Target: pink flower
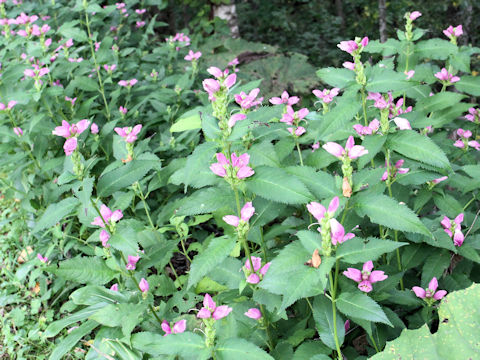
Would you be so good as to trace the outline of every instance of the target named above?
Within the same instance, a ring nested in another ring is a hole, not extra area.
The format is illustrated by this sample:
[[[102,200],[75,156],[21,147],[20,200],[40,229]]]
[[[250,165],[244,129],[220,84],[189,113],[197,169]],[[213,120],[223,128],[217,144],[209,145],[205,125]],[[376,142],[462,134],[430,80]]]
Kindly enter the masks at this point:
[[[52,132],[52,134],[66,138],[69,138],[77,135],[80,134],[87,129],[90,124],[90,121],[89,121],[85,119],[81,120],[75,124],[70,125],[67,121],[63,120],[62,121],[62,126],[56,127]]]
[[[72,107],[74,106],[77,98],[75,97],[76,98],[71,98],[67,96],[65,96],[65,100],[70,102]]]
[[[48,262],[48,258],[47,257],[43,257],[39,252],[37,255],[37,257],[42,263],[46,263]]]
[[[121,219],[122,217],[123,219],[123,214],[121,210],[115,210],[113,213],[106,205],[102,204],[100,208],[100,212],[101,216],[95,217],[94,221],[90,224],[93,225],[99,226],[105,229],[105,225],[104,221],[108,223],[115,223]]]
[[[232,74],[228,76],[227,77],[222,84],[228,88],[232,87],[235,84],[236,80],[236,74]]]
[[[136,84],[139,81],[136,79],[133,79],[129,80],[122,80],[118,82],[118,85],[122,87],[126,87],[129,88]]]
[[[453,239],[454,245],[458,247],[462,245],[464,240],[464,236],[461,230],[461,224],[464,219],[464,214],[460,213],[453,221],[446,216],[442,219],[441,224],[447,234]]]
[[[480,112],[479,110],[472,107],[468,109],[469,114],[467,115],[465,115],[466,120],[478,123],[480,118]]]
[[[72,137],[72,138],[67,139],[64,144],[63,148],[66,155],[66,156],[70,156],[75,150],[77,147],[77,139],[76,137]]]
[[[139,286],[140,290],[144,293],[148,291],[149,289],[149,284],[146,279],[142,278],[141,279],[139,283]]]
[[[448,176],[445,176],[432,180],[432,183],[437,184],[448,179]]]
[[[329,217],[333,216],[339,206],[339,197],[337,196],[333,198],[329,204],[328,210],[321,204],[317,202],[312,202],[308,204],[307,205],[307,209],[315,218],[319,223],[324,217],[327,212]]]
[[[204,89],[209,95],[209,99],[213,101],[214,101],[214,94],[220,90],[221,86],[219,81],[214,79],[209,79],[211,78],[203,80],[202,84]]]
[[[13,130],[16,135],[20,137],[21,136],[23,135],[23,130],[19,127],[14,127]]]
[[[332,88],[331,90],[325,89],[323,91],[315,90],[312,91],[314,95],[318,98],[323,100],[324,104],[325,102],[326,104],[331,102],[335,96],[337,96],[340,90],[339,88]]]
[[[244,92],[243,91],[239,94],[235,94],[234,97],[236,102],[240,105],[242,109],[248,109],[254,106],[257,106],[261,104],[263,100],[263,97],[257,99],[260,90],[261,89],[258,88],[251,90],[249,94],[248,95]]]
[[[462,25],[457,25],[459,26],[454,27],[450,25],[447,29],[443,30],[443,32],[447,37],[451,39],[454,38],[461,36],[463,33],[463,29]]]
[[[377,132],[380,126],[380,122],[376,119],[373,119],[368,126],[362,126],[361,124],[357,124],[353,126],[354,130],[356,131],[358,135],[362,136],[367,135],[371,135]]]
[[[239,65],[239,61],[238,58],[234,58],[233,60],[228,63],[228,66],[232,66],[233,67],[237,65]]]
[[[331,220],[330,218],[331,236],[332,243],[334,246],[338,243],[342,243],[355,237],[354,233],[349,233],[345,234],[345,232],[344,228],[336,219],[332,218]]]
[[[244,270],[246,274],[247,278],[246,282],[251,284],[255,284],[259,283],[268,270],[271,264],[271,262],[266,263],[262,268],[261,263],[261,258],[253,256],[251,256],[252,264],[254,269],[252,270],[249,259],[246,259]]]
[[[251,308],[246,312],[245,311],[244,315],[250,318],[255,320],[259,320],[262,316],[261,311],[257,308]]]
[[[119,135],[124,138],[127,143],[133,143],[137,138],[138,133],[140,132],[142,128],[142,124],[138,124],[133,127],[133,128],[129,127],[125,127],[121,128],[117,127],[113,130]]]
[[[410,20],[414,21],[415,20],[423,14],[418,11],[413,11],[409,16]]]
[[[233,309],[226,305],[218,306],[217,308],[216,304],[208,293],[204,297],[203,306],[197,315],[197,318],[203,318],[203,319],[211,317],[216,320],[219,320],[227,316]]]
[[[190,49],[188,55],[187,55],[183,58],[188,61],[198,60],[202,55],[202,53],[200,51],[196,52],[194,52],[191,50]]]
[[[391,93],[388,93],[388,101],[382,94],[378,93],[375,93],[369,92],[367,98],[369,100],[374,100],[374,107],[375,107],[381,110],[384,109],[389,108],[393,103],[393,99]]]
[[[438,287],[438,282],[436,278],[437,277],[433,277],[429,284],[427,289],[424,289],[416,286],[412,288],[417,297],[424,299],[428,299],[441,300],[447,293],[447,291],[443,290],[436,291]]]
[[[364,263],[362,271],[354,268],[347,268],[347,270],[343,272],[345,276],[359,283],[358,288],[362,291],[368,293],[373,289],[372,284],[376,282],[383,281],[389,277],[382,271],[373,271],[373,261],[369,261]]]
[[[293,136],[293,134],[298,137],[299,136],[303,135],[306,131],[306,129],[305,128],[300,126],[301,127],[294,128],[290,127],[286,129],[289,131]]]
[[[449,84],[451,84],[459,81],[461,79],[457,76],[454,76],[448,72],[446,68],[442,68],[442,70],[441,71],[434,74],[434,76],[443,82],[445,82]]]
[[[406,72],[408,71],[405,71],[406,76],[406,80],[409,80],[414,76],[415,72],[414,70],[409,70],[411,71]]]
[[[113,284],[110,288],[111,291],[118,291],[118,284],[116,283],[117,284]]]
[[[347,157],[353,160],[364,155],[369,152],[362,146],[354,144],[354,139],[351,135],[347,140],[346,144],[345,149],[340,145],[334,142],[328,142],[322,146],[325,150],[334,156],[340,159]]]
[[[293,109],[292,106],[288,105],[286,107],[286,112],[285,112],[280,120],[282,122],[292,125],[295,123],[299,123],[301,121],[309,114],[309,110],[305,108],[300,109],[296,113]]]
[[[228,75],[228,70],[225,70],[225,72],[221,72],[223,71],[217,67],[212,66],[207,69],[207,72],[214,76],[214,77],[218,79],[222,79],[223,77]]]
[[[354,71],[355,67],[355,64],[351,62],[344,62],[342,65],[344,68]]]
[[[358,49],[358,45],[354,40],[351,40],[347,41],[342,41],[336,46],[339,48],[343,51],[347,52],[350,54],[351,54],[356,50]]]
[[[146,12],[146,9],[137,9],[134,11],[138,14],[142,14]]]
[[[123,115],[127,114],[128,111],[126,107],[120,106],[119,108],[119,112],[123,114]]]
[[[235,178],[239,179],[243,179],[251,176],[255,173],[248,165],[250,157],[247,153],[243,154],[239,157],[234,153],[232,153],[231,158],[231,162],[227,159],[223,153],[217,153],[216,156],[218,162],[211,165],[210,168],[213,173],[219,176],[224,177],[228,175]]]
[[[286,104],[290,106],[291,106],[299,102],[299,97],[295,96],[290,97],[287,91],[284,91],[279,99],[279,97],[271,97],[273,98],[269,99],[269,102],[275,105]]]
[[[399,117],[395,117],[393,120],[400,130],[410,130],[412,129],[410,124],[408,120],[404,118]]]
[[[102,244],[102,246],[106,248],[110,247],[110,245],[108,243],[109,237],[110,239],[110,235],[107,231],[103,230],[100,233],[100,240]]]
[[[91,126],[91,133],[93,134],[97,134],[99,131],[98,125],[96,123],[92,123]]]
[[[145,26],[146,22],[144,21],[136,21],[136,28],[140,28],[144,26]]]
[[[394,167],[391,167],[390,165],[391,174],[391,178],[395,178],[397,173],[400,174],[405,174],[409,172],[409,168],[402,168],[401,166],[403,165],[404,161],[402,158],[395,163]],[[388,179],[388,170],[386,170],[383,174],[381,180],[382,181],[384,181]],[[388,166],[386,162],[386,167]]]
[[[136,263],[139,261],[140,257],[139,255],[137,256],[128,255],[128,260],[126,265],[126,269],[129,270],[135,270],[136,268]]]
[[[169,334],[174,334],[183,333],[186,329],[186,320],[184,319],[179,321],[174,324],[173,328],[171,328],[169,323],[165,320],[163,321],[161,325],[162,329],[165,333],[164,336],[171,335]]]
[[[237,121],[240,121],[246,119],[246,115],[242,113],[237,113],[233,115],[229,118],[228,125],[229,128],[233,128],[233,127]]]
[[[243,207],[241,210],[241,216],[240,218],[234,215],[227,215],[223,217],[223,220],[230,225],[235,226],[233,227],[238,227],[241,221],[245,222],[246,224],[253,215],[256,209],[252,206],[252,202],[247,202]]]
[[[311,147],[312,147],[312,152],[313,152],[318,149],[319,149],[320,145],[320,142],[318,142],[314,143]]]

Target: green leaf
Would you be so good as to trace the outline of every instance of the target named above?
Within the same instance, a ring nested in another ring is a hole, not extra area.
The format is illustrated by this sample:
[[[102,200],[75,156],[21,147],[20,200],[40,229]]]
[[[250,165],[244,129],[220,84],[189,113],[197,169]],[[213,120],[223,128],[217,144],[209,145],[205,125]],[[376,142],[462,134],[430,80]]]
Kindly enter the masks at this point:
[[[118,250],[122,252],[126,256],[138,253],[138,246],[136,238],[136,231],[129,226],[124,226],[123,227],[121,223],[116,230],[115,234],[111,236],[108,242],[113,248]]]
[[[382,43],[378,40],[373,40],[369,41],[368,45],[365,47],[363,51],[370,53],[379,53],[383,55],[384,56],[389,56],[397,54],[400,48],[400,41],[399,41],[395,39],[389,38],[386,42]]]
[[[263,350],[254,344],[246,340],[239,338],[230,338],[217,345],[215,351],[218,360],[236,360],[245,358],[251,360],[272,360],[274,359]]]
[[[71,87],[77,88],[83,91],[97,91],[99,90],[97,81],[94,80],[85,76],[76,76],[74,80],[70,82],[69,86],[73,86]]]
[[[272,264],[259,286],[275,294],[283,295],[282,310],[301,298],[314,296],[322,292],[323,290],[319,283],[319,274],[322,270],[303,265],[310,258],[312,254],[305,250],[301,242],[295,241],[282,249],[277,257],[272,262]]]
[[[428,58],[434,60],[445,60],[452,54],[457,53],[457,47],[448,41],[446,40],[435,38],[437,39],[432,39],[421,41],[415,44],[414,50],[414,54],[422,58]]]
[[[246,181],[247,189],[259,196],[272,201],[289,204],[304,204],[313,200],[313,197],[302,182],[298,179],[289,174],[283,169],[264,166],[261,167],[255,168],[255,175],[251,178],[253,179]]]
[[[58,29],[58,33],[62,35],[63,37],[67,39],[72,38],[76,41],[87,41],[88,39],[86,32],[82,29],[81,30],[81,25],[78,20],[74,20],[76,21],[72,21],[61,24],[63,25]]]
[[[77,283],[84,283],[102,285],[113,279],[117,273],[108,267],[102,259],[98,257],[78,257],[60,262],[58,268],[55,266],[51,266],[44,269],[67,280],[73,281]]]
[[[321,339],[326,345],[332,349],[336,349],[334,334],[333,316],[332,307],[332,302],[324,296],[316,296],[313,305],[313,315],[318,333]],[[339,315],[337,315],[337,321],[336,319],[337,329],[337,334],[340,347],[343,343],[345,334],[345,329],[343,321]]]
[[[141,180],[153,167],[158,166],[159,161],[149,160],[132,160],[132,161],[121,167],[102,175],[99,179],[97,186],[97,195],[100,197],[106,197],[112,195],[115,191],[122,190],[131,185],[135,182]]]
[[[201,253],[195,256],[191,264],[187,289],[196,284],[207,274],[225,260],[234,248],[236,241],[232,238],[228,236],[223,236],[212,239],[207,248]]]
[[[460,93],[445,91],[419,100],[416,104],[415,109],[424,113],[429,113],[429,112],[442,110],[454,105],[458,104],[461,100],[465,98],[466,96]]]
[[[248,152],[250,156],[250,163],[253,168],[255,168],[261,165],[264,165],[276,167],[280,167],[280,162],[276,153],[274,145],[269,141],[263,141],[255,144],[250,148]]]
[[[365,137],[361,145],[365,147],[368,151],[368,153],[358,159],[358,168],[361,169],[374,158],[376,154],[380,152],[384,144],[387,139],[387,136],[377,135],[365,136]]]
[[[366,90],[370,92],[381,92],[406,90],[407,88],[412,87],[414,83],[406,80],[406,75],[386,68],[374,67],[368,80],[367,79]]]
[[[135,304],[129,303],[122,303],[120,304],[109,304],[90,316],[90,319],[95,321],[103,325],[111,327],[116,327],[121,326],[124,336],[129,336],[134,327],[142,320],[142,315],[146,309],[146,304],[144,303]]]
[[[377,354],[370,359],[375,360],[406,359],[440,359],[444,360],[475,359],[480,357],[480,334],[477,330],[480,319],[480,309],[478,305],[480,298],[480,285],[474,284],[468,288],[448,294],[441,302],[438,310],[439,320],[439,326],[436,334],[431,334],[427,325],[415,330],[404,330],[399,337],[392,341],[387,343],[383,352]]]
[[[199,335],[191,332],[187,332],[165,336],[156,333],[146,332],[139,332],[131,336],[131,343],[133,347],[149,354],[157,356],[164,355],[173,355],[182,356],[186,358],[200,360],[209,358],[211,350],[205,347],[205,340]]]
[[[422,271],[422,275],[421,286],[426,287],[433,277],[440,278],[445,270],[450,266],[451,260],[451,254],[446,250],[442,250],[438,249],[434,252],[432,252],[425,262]]]
[[[316,72],[317,76],[325,83],[331,86],[335,87],[344,88],[349,85],[349,83],[353,82],[355,77],[354,73],[350,70],[346,69],[340,69],[329,67],[320,69]]]
[[[380,306],[366,294],[358,292],[353,293],[343,292],[336,301],[337,308],[348,317],[374,322],[378,322],[393,326],[390,322]]]
[[[433,236],[412,210],[405,205],[400,205],[398,202],[387,196],[382,194],[377,194],[365,193],[358,196],[355,203],[355,209],[358,215],[362,217],[367,215],[373,223],[379,224],[397,230],[423,234],[431,237]]]
[[[468,93],[469,94],[475,96],[480,96],[480,77],[476,76],[474,76],[462,75],[457,83],[455,83],[455,86],[459,91]]]
[[[196,147],[194,151],[187,159],[183,175],[183,183],[185,184],[184,191],[186,193],[188,187],[194,180],[198,175],[199,171],[200,171],[204,168],[208,168],[210,163],[216,152],[217,146],[216,142],[206,142]]]
[[[330,198],[336,196],[338,192],[336,186],[334,177],[326,172],[318,171],[311,167],[305,166],[291,166],[284,169],[287,171],[287,172],[295,176],[303,182],[306,187],[310,190],[317,200],[321,200],[326,198]]]
[[[201,129],[201,122],[200,113],[205,111],[205,108],[201,106],[198,106],[193,109],[186,112],[170,127],[170,132],[180,132],[197,129]]]
[[[77,199],[73,197],[69,197],[57,203],[50,204],[36,224],[32,231],[34,233],[39,231],[53,226],[56,224],[66,216],[72,212],[79,203]]]
[[[102,302],[113,303],[111,304],[127,302],[126,296],[119,292],[107,289],[101,286],[97,286],[89,285],[91,286],[86,286],[79,289],[70,294],[70,297],[75,304],[80,305],[93,305]]]
[[[186,216],[210,213],[223,208],[228,208],[235,209],[235,201],[233,193],[224,187],[213,187],[205,189],[200,189],[184,200],[177,212],[178,217],[184,215]]]
[[[407,245],[409,243],[401,242],[397,242],[389,240],[370,237],[365,241],[364,239],[356,237],[340,245],[336,253],[336,258],[350,264],[362,263],[370,260],[374,261],[379,258],[382,254],[391,252],[400,247]]]
[[[299,231],[295,234],[299,239],[302,244],[307,251],[309,253],[313,254],[314,250],[316,249],[320,250],[322,247],[322,242],[321,235],[317,232],[306,230],[303,230]]]
[[[426,164],[445,169],[450,169],[450,164],[448,159],[442,150],[428,137],[422,135],[412,130],[401,130],[391,136],[390,135],[387,141],[387,147],[409,158],[422,162]]]
[[[49,360],[61,360],[65,354],[71,350],[85,335],[87,335],[100,324],[94,321],[90,320],[84,323],[74,330],[64,338],[56,345],[49,358]]]

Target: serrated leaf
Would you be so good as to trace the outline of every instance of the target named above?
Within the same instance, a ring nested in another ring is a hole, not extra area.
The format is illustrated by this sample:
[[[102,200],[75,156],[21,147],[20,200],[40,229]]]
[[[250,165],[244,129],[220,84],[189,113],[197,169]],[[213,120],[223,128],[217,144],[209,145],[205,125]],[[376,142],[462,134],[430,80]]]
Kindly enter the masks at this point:
[[[282,249],[277,257],[272,260],[272,264],[259,286],[275,294],[283,295],[282,310],[294,303],[298,299],[317,295],[324,290],[319,285],[319,276],[320,268],[316,269],[309,267],[303,264],[312,256],[302,245],[299,241],[295,241]]]
[[[426,260],[422,269],[422,277],[421,286],[425,288],[434,276],[438,279],[442,276],[443,272],[450,266],[451,260],[451,256],[448,251],[444,250],[437,249],[435,252],[431,253],[429,257]]]
[[[380,306],[372,299],[368,295],[358,292],[353,293],[343,292],[336,301],[337,309],[348,317],[351,317],[372,322],[378,322],[393,326],[390,322]]]
[[[324,296],[316,296],[313,305],[313,315],[318,333],[321,339],[326,345],[332,349],[336,349],[334,334],[332,303],[329,299]],[[337,328],[337,334],[340,346],[343,344],[345,333],[344,321],[338,313],[336,322]]]
[[[165,336],[156,333],[146,332],[141,332],[132,335],[131,342],[133,347],[149,354],[157,356],[164,355],[175,355],[182,356],[189,359],[208,359],[211,352],[211,350],[206,348],[204,339],[199,335],[191,332],[187,332]]]
[[[246,183],[247,189],[257,195],[269,200],[282,203],[291,204],[302,204],[307,203],[313,200],[313,197],[303,183],[298,179],[287,173],[285,170],[278,168],[264,166],[255,168],[255,175]]]
[[[433,236],[412,210],[405,205],[401,205],[393,199],[382,194],[375,194],[365,193],[358,196],[355,203],[355,209],[359,216],[368,216],[372,222],[397,230],[422,234],[432,237]]]
[[[349,83],[353,82],[355,77],[354,73],[350,70],[346,69],[339,69],[330,67],[320,69],[316,72],[317,76],[325,83],[329,85],[334,87],[345,88]]]
[[[443,60],[448,59],[449,55],[453,54],[457,52],[457,47],[448,41],[443,39],[432,39],[421,41],[415,44],[414,50],[414,54],[422,58],[427,58],[435,60]]]
[[[338,193],[335,182],[333,176],[327,173],[322,171],[318,171],[311,167],[307,166],[291,166],[284,169],[287,171],[287,172],[295,176],[303,182],[306,187],[310,190],[317,200],[334,197]]]
[[[97,81],[96,81],[91,78],[84,76],[76,76],[73,81],[71,81],[69,85],[79,89],[83,91],[98,91],[98,85]]]
[[[475,359],[480,357],[480,336],[477,328],[480,321],[480,309],[478,305],[480,298],[480,285],[474,284],[468,288],[448,294],[441,302],[438,310],[439,318],[439,326],[436,334],[431,334],[427,325],[415,330],[404,330],[398,338],[387,343],[383,352],[377,354],[371,358],[372,360],[409,359],[441,359],[446,360],[469,359]]]
[[[391,136],[390,135],[387,141],[387,147],[409,158],[422,162],[426,164],[445,169],[450,169],[450,164],[448,159],[444,153],[431,139],[412,130],[401,130]]]
[[[226,207],[229,207],[235,210],[235,201],[234,196],[230,190],[223,187],[212,187],[210,188],[197,190],[197,191],[183,201],[177,212],[178,217],[184,215],[186,216],[210,213]]]
[[[355,237],[339,246],[336,253],[336,258],[350,264],[363,263],[371,260],[374,261],[379,258],[382,254],[391,252],[400,247],[407,245],[409,243],[401,242],[397,242],[389,240],[370,237],[365,241],[364,239]]]
[[[106,197],[111,195],[118,190],[122,190],[131,185],[135,182],[140,180],[154,167],[158,165],[159,161],[149,160],[133,160],[121,167],[104,174],[100,177],[97,186],[97,195],[100,197]]]
[[[50,355],[49,360],[61,360],[65,354],[71,350],[84,336],[88,334],[100,325],[96,321],[89,320],[84,323],[75,329],[59,342],[55,347]]]
[[[362,50],[369,53],[379,53],[385,56],[389,56],[397,54],[400,48],[400,41],[399,41],[390,37],[387,41],[382,43],[378,40],[373,40],[369,41],[368,45]]]
[[[36,224],[32,231],[34,233],[39,231],[53,226],[56,224],[66,216],[72,212],[79,203],[77,199],[73,197],[68,198],[64,199],[57,203],[50,204],[45,211]]]
[[[237,360],[242,358],[246,358],[250,360],[273,360],[273,358],[269,355],[262,349],[258,347],[254,344],[244,339],[238,338],[230,338],[218,344],[215,350],[216,355],[219,360]]]
[[[121,293],[116,291],[110,290],[101,286],[97,286],[91,285],[89,286],[85,286],[73,292],[70,297],[75,304],[80,305],[93,305],[101,302],[112,303],[122,303],[127,301],[127,297]]]
[[[180,132],[197,129],[201,129],[201,122],[200,113],[205,111],[204,107],[199,106],[182,114],[180,118],[170,127],[170,132]]]
[[[379,92],[396,91],[405,90],[414,85],[414,83],[406,80],[406,75],[389,69],[378,67],[374,67],[367,82],[366,86],[366,90],[370,92]]]
[[[455,86],[459,91],[468,93],[469,94],[475,96],[480,96],[480,77],[476,76],[463,75],[460,77],[460,81],[456,82]]]
[[[445,91],[425,98],[420,100],[416,103],[415,109],[424,113],[428,113],[433,111],[437,111],[445,109],[457,104],[467,96],[460,93],[451,92]]]
[[[195,256],[191,264],[187,289],[196,284],[206,275],[212,270],[226,259],[234,248],[236,241],[228,236],[223,236],[212,239],[207,248],[201,253]]]
[[[108,267],[102,259],[97,257],[77,257],[60,262],[58,268],[54,266],[47,267],[46,270],[67,280],[73,281],[77,283],[85,283],[102,285],[113,279],[117,273]]]

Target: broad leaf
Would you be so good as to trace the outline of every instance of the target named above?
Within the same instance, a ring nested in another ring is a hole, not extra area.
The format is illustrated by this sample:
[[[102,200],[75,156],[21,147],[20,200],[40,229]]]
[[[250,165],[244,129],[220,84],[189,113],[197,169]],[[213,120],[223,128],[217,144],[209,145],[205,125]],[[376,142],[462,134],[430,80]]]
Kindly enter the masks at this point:
[[[332,303],[329,299],[324,296],[316,296],[313,305],[313,315],[315,322],[316,327],[320,337],[323,342],[330,348],[335,350],[336,346],[334,336],[333,313],[332,307]],[[345,329],[343,320],[340,315],[337,314],[337,320],[336,318],[337,326],[337,331],[338,339],[341,346],[343,342],[345,334]]]
[[[453,54],[457,52],[457,47],[448,41],[443,39],[436,39],[423,40],[415,44],[414,50],[414,54],[422,58],[427,58],[435,60],[443,60],[448,59],[449,55]]]
[[[340,245],[336,253],[336,258],[350,264],[362,263],[371,260],[373,261],[379,258],[382,254],[391,252],[400,247],[407,245],[409,243],[399,242],[371,237],[365,240],[364,239],[356,237]]]
[[[73,348],[83,337],[87,335],[97,327],[100,325],[93,320],[89,320],[84,323],[75,329],[59,342],[55,347],[50,355],[49,360],[60,360],[64,358],[63,356]]]
[[[236,360],[245,358],[251,360],[273,360],[273,358],[269,355],[265,351],[258,347],[254,344],[246,340],[239,338],[230,338],[217,345],[215,352],[217,356],[216,358],[220,360]]]
[[[459,91],[468,93],[468,94],[476,96],[480,96],[480,77],[476,76],[474,76],[462,75],[460,79],[461,80],[456,83],[455,82],[455,86]]]
[[[75,198],[71,197],[60,201],[60,202],[49,205],[45,211],[36,224],[32,231],[37,232],[46,228],[52,227],[66,216],[72,212],[79,203],[79,201]]]
[[[366,294],[359,292],[351,293],[343,292],[336,301],[337,308],[348,317],[374,322],[378,322],[393,326],[379,305]]]
[[[114,270],[110,269],[100,257],[78,257],[60,262],[58,268],[54,266],[47,267],[46,270],[67,280],[73,281],[77,283],[85,283],[102,285],[113,279],[118,274]]]
[[[340,69],[329,67],[320,69],[316,72],[317,76],[325,83],[331,86],[335,87],[344,88],[354,81],[354,74],[351,70],[345,69]]]

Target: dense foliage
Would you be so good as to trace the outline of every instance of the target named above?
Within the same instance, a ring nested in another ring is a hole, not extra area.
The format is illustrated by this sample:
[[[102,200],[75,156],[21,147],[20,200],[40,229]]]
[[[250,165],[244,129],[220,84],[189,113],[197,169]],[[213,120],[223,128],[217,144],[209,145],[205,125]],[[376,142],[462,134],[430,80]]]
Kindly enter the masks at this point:
[[[337,39],[347,61],[315,71],[302,54],[281,55],[269,45],[227,38],[224,25],[193,17],[201,26],[198,33],[168,33],[163,11],[172,11],[164,1],[128,1],[105,6],[97,1],[77,0],[68,7],[55,1],[41,3],[0,1],[1,37],[0,112],[1,265],[0,270],[1,352],[7,358],[30,359],[296,359],[393,359],[402,356],[455,359],[462,353],[474,358],[480,353],[477,325],[480,272],[479,161],[480,78],[472,75],[471,60],[480,48],[462,45],[463,26],[443,23],[437,37],[428,39],[420,27],[425,16],[414,9],[406,9],[404,24],[385,44],[362,35],[353,40]],[[236,56],[247,51],[272,55],[252,62],[239,62]],[[262,72],[269,75],[265,93],[260,91]],[[200,31],[219,30],[205,39]]]

